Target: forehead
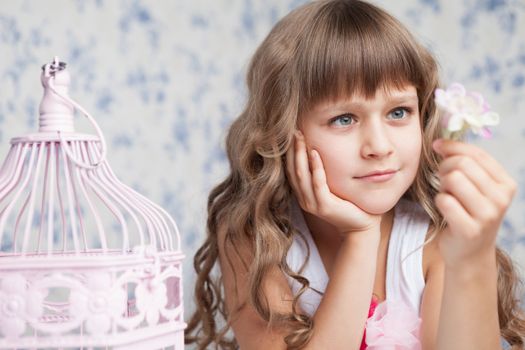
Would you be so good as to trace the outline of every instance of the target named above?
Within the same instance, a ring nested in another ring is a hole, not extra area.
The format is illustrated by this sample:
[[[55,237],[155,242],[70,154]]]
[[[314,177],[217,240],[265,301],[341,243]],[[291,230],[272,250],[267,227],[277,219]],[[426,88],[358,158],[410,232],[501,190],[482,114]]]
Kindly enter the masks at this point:
[[[378,88],[375,92],[375,94],[370,96],[357,92],[350,94],[342,94],[326,98],[312,105],[310,110],[321,111],[343,106],[350,106],[358,108],[364,106],[374,103],[396,104],[399,103],[412,103],[417,104],[418,100],[417,89],[412,85],[408,84],[401,87],[390,86]]]

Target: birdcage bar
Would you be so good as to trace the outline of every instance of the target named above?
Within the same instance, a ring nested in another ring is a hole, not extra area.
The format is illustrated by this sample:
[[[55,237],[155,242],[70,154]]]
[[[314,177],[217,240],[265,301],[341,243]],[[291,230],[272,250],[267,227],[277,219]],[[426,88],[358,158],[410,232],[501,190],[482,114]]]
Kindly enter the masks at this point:
[[[60,217],[61,221],[62,243],[62,252],[66,251],[68,237],[67,232],[67,227],[65,214],[64,209],[64,204],[63,206],[64,201],[60,184],[59,186],[60,178],[60,160],[59,162],[60,152],[61,148],[57,147],[57,151],[55,155],[55,172],[57,175],[56,187],[58,200]],[[38,245],[37,250],[38,252],[39,247]]]
[[[34,199],[43,151],[48,149],[46,162],[44,192],[49,191],[47,207],[42,203],[41,213],[47,208],[47,252],[52,251],[53,220],[55,193],[55,187],[51,185],[52,182],[56,183],[56,193],[60,199],[62,195],[58,176],[61,172],[60,166],[66,167],[64,173],[68,201],[72,235],[75,251],[80,252],[77,228],[77,216],[71,203],[77,203],[76,212],[80,213],[79,202],[77,187],[94,215],[99,233],[102,249],[108,250],[104,228],[91,200],[87,193],[86,187],[90,188],[118,219],[123,227],[123,250],[129,250],[129,241],[126,224],[122,216],[118,217],[119,212],[113,204],[112,200],[124,208],[130,215],[137,226],[141,244],[144,244],[144,233],[135,212],[125,203],[130,200],[135,200],[134,204],[139,208],[148,229],[151,245],[157,246],[156,238],[151,232],[159,232],[159,249],[173,249],[173,243],[166,218],[171,221],[162,209],[153,205],[135,192],[124,186],[117,180],[109,167],[105,164],[94,170],[100,179],[96,180],[91,171],[72,166],[58,143],[50,142],[41,147],[34,141],[30,146],[18,144],[10,151],[3,168],[9,168],[8,174],[14,170],[18,174],[14,177],[20,179],[23,161],[13,164],[11,159],[16,159],[17,153],[22,151],[23,155],[17,159],[24,159],[29,146],[32,150],[28,168],[32,167],[36,157],[37,162],[32,189],[30,193],[29,208],[30,215],[28,215],[26,221],[22,252],[27,252],[27,243],[30,237],[30,232],[34,208]],[[91,152],[99,157],[100,153],[94,143],[72,142],[74,153],[85,160],[89,160],[85,155]],[[11,182],[3,186],[2,196],[17,186]],[[32,174],[28,170],[26,174],[24,183],[15,199],[19,196]],[[68,235],[63,232],[62,250],[66,250]],[[88,249],[82,222],[80,222],[81,233],[83,232],[84,250]],[[14,200],[9,207],[4,209],[2,217],[6,217],[12,209]],[[61,206],[59,211],[63,227],[65,213]],[[55,168],[51,170],[50,161],[55,159]],[[111,200],[103,193],[101,189],[111,194]],[[19,217],[28,209],[25,206]],[[160,210],[165,215],[157,215]],[[77,180],[70,185],[72,178]],[[41,251],[40,243],[36,250]],[[73,168],[73,176],[69,169]],[[175,228],[174,221],[170,225]],[[39,156],[35,156],[37,149]],[[3,218],[1,223],[6,224]],[[59,161],[60,154],[63,159]],[[63,201],[59,200],[59,206]]]
[[[7,218],[24,188],[27,184],[29,180],[33,166],[35,156],[35,152],[31,152],[28,168],[29,169],[22,183],[22,186],[16,191],[13,199],[5,207],[0,214],[0,241],[2,237],[7,219]],[[22,159],[16,168],[14,176],[11,181],[8,182],[6,186],[0,194],[0,198],[3,198],[11,193],[16,187],[20,180],[20,176],[22,176],[24,165],[24,159]],[[33,145],[33,151],[36,146]]]
[[[44,161],[43,199],[47,197],[47,202],[42,201],[40,211],[47,219],[42,216],[37,237],[37,253],[42,251],[41,239],[44,231],[44,224],[47,224],[46,237],[47,245],[45,250],[48,254],[53,251],[66,251],[68,235],[66,229],[63,193],[62,195],[59,174],[63,173],[66,190],[74,249],[76,253],[81,253],[77,229],[77,212],[79,219],[80,230],[83,234],[84,251],[90,250],[87,243],[80,213],[80,192],[95,218],[103,251],[108,251],[104,228],[93,203],[88,194],[88,189],[92,190],[117,219],[123,229],[123,251],[131,250],[126,222],[114,203],[125,209],[137,227],[141,245],[145,244],[144,234],[140,221],[135,212],[127,203],[133,203],[135,210],[139,210],[149,232],[150,245],[163,249],[173,249],[173,240],[169,232],[171,223],[172,230],[177,231],[176,225],[171,218],[164,210],[120,182],[106,163],[95,169],[84,169],[73,166],[57,141],[46,142],[16,143],[11,149],[3,166],[12,181],[4,181],[1,194],[3,199],[22,182],[11,201],[0,214],[0,223],[2,238],[5,230],[5,220],[31,180],[31,188],[21,210],[18,214],[14,230],[14,250],[18,253],[19,246],[17,238],[21,219],[26,214],[21,254],[25,255],[29,252],[28,243],[31,238],[31,230],[34,217],[35,197],[38,186],[38,178]],[[90,162],[89,152],[99,157],[100,153],[94,142],[70,141],[74,155]],[[53,242],[55,202],[58,202],[62,233],[62,247],[54,250]],[[156,236],[151,232],[156,232],[160,241],[156,241]],[[12,159],[20,159],[16,163]],[[29,152],[29,160],[26,159]]]
[[[148,228],[149,237],[153,246],[157,246],[157,239],[151,232],[157,232],[160,237],[160,249],[167,249],[164,238],[166,233],[165,228],[167,226],[163,218],[157,215],[147,206],[143,205],[142,201],[136,196],[129,196],[128,194],[127,187],[120,186],[120,184],[112,182],[106,171],[109,167],[105,164],[102,164],[99,168],[95,170],[100,179],[108,189],[113,190],[115,197],[121,197],[125,201],[132,201],[134,206],[141,212]],[[84,151],[87,155],[90,152],[98,157],[100,154],[96,148],[92,145],[88,144],[89,152],[85,148]]]
[[[42,155],[44,151],[45,147],[42,146],[35,143],[32,148],[32,152],[36,153],[38,148],[39,148],[36,168],[32,186],[32,190],[28,196],[29,204],[29,211],[24,232],[22,252],[26,252],[31,228],[33,219],[34,207],[35,204],[34,199],[34,194],[36,193],[37,183],[40,171]],[[21,210],[19,217],[23,216],[24,210]],[[13,243],[16,252],[16,239]],[[15,236],[17,231],[15,227]]]
[[[180,239],[177,226],[171,217],[166,213],[164,209],[147,199],[142,195],[131,188],[123,185],[118,179],[110,167],[105,162],[97,170],[102,179],[107,179],[109,186],[119,190],[119,195],[126,195],[127,200],[133,200],[135,205],[145,212],[143,214],[152,220],[162,223],[155,226],[160,229],[158,231],[163,239],[162,242],[165,244],[161,245],[161,249],[174,249],[172,235],[169,234],[169,226],[166,221],[166,217],[170,223],[173,230],[177,233],[176,238]],[[100,156],[100,151],[95,147],[90,144],[88,144],[90,151],[97,156]],[[180,246],[180,240],[177,241],[177,246]],[[159,216],[158,212],[164,214]]]
[[[11,147],[2,165],[0,172],[0,191],[4,187],[6,180],[10,178],[11,174],[11,168],[16,164],[15,160],[20,158],[20,153],[22,149],[22,145],[17,143],[16,147]]]
[[[78,238],[77,223],[77,218],[75,210],[77,210],[78,216],[78,225],[80,225],[80,231],[82,235],[84,247],[84,251],[87,251],[87,239],[85,233],[84,227],[81,214],[78,205],[78,201],[74,200],[77,196],[72,184],[71,167],[70,163],[63,148],[61,148],[62,159],[64,159],[64,176],[66,185],[68,202],[69,214],[71,226],[71,230],[74,244],[74,248],[75,252],[80,253],[80,247]],[[66,227],[65,223],[63,227]],[[65,248],[65,241],[64,246]]]

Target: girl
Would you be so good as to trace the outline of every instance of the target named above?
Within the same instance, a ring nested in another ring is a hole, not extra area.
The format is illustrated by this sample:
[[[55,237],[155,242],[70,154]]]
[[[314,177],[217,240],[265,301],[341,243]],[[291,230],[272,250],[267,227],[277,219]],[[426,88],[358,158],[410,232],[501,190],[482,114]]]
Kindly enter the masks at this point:
[[[515,183],[492,157],[473,145],[438,139],[440,125],[433,97],[438,81],[436,62],[397,20],[373,5],[357,0],[314,1],[297,9],[278,22],[253,57],[248,73],[249,98],[245,110],[231,127],[226,141],[231,174],[211,192],[208,203],[208,237],[195,256],[197,309],[188,326],[186,340],[205,350],[211,343],[220,348],[265,349],[329,349],[500,349],[500,335],[516,349],[522,349],[525,324],[516,293],[517,277],[510,259],[494,245],[498,228],[516,190]],[[212,268],[219,262],[221,279],[212,278]],[[231,328],[235,338],[226,337]]]

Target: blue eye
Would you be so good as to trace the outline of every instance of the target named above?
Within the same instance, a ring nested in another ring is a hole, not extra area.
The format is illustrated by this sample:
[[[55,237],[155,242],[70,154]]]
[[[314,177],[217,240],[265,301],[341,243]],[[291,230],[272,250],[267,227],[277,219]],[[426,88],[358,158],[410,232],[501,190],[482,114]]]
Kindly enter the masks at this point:
[[[391,119],[398,120],[405,118],[410,111],[406,108],[399,108],[395,109],[389,113],[389,116],[391,116]]]
[[[347,126],[353,124],[355,121],[353,116],[349,114],[344,114],[333,118],[330,122],[330,124],[338,126]]]

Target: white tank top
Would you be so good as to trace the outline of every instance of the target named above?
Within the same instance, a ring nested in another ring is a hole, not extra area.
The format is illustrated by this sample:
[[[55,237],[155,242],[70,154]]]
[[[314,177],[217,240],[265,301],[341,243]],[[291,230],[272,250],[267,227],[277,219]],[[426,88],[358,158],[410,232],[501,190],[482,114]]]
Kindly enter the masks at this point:
[[[423,245],[429,225],[429,217],[419,205],[407,200],[402,199],[396,204],[392,230],[390,235],[387,258],[386,281],[386,299],[390,301],[401,301],[410,306],[420,315],[421,298],[425,284],[423,273],[422,258]],[[292,206],[292,224],[305,239],[311,255],[307,261],[307,247],[304,241],[300,236],[296,235],[287,255],[287,263],[293,271],[299,272],[305,263],[301,274],[310,281],[310,287],[301,296],[299,300],[302,309],[311,316],[315,313],[322,297],[317,291],[324,293],[328,282],[328,277],[314,241],[304,219],[302,212],[298,204],[294,200]],[[303,285],[287,275],[289,284],[295,295]]]

